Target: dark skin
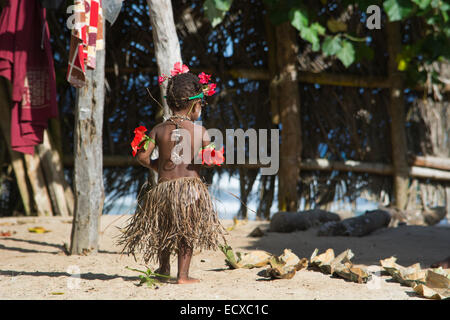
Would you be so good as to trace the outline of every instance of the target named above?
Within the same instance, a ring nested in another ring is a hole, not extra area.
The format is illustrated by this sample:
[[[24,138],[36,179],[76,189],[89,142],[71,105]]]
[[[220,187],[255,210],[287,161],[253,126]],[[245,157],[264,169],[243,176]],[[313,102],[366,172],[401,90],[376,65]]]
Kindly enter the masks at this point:
[[[176,165],[170,159],[172,150],[174,143],[171,139],[172,130],[177,127],[170,121],[166,121],[154,127],[148,135],[155,140],[159,150],[159,158],[155,160],[151,161],[150,156],[155,147],[154,143],[150,142],[147,150],[140,149],[136,156],[139,163],[158,172],[159,181],[165,181],[183,177],[199,177],[199,173],[200,165],[193,164],[193,160],[200,148],[209,144],[210,140],[204,127],[192,123],[199,118],[201,113],[201,105],[200,101],[195,101],[188,108],[180,111],[174,111],[174,115],[188,117],[191,121],[174,117],[171,119],[178,123],[179,127],[189,131],[191,138],[191,159],[190,163],[183,163]],[[177,283],[183,284],[199,282],[199,280],[194,278],[189,277],[189,267],[193,252],[193,248],[183,241],[179,242]],[[160,264],[158,273],[165,275],[170,275],[170,251],[160,252],[159,258]],[[194,129],[196,133],[194,142]]]

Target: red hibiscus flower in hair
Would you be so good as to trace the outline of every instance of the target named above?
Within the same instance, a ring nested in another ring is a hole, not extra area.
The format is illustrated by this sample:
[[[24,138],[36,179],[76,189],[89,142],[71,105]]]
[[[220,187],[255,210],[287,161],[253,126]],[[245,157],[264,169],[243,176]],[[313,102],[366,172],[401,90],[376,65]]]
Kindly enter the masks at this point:
[[[198,75],[198,76],[200,80],[199,81],[200,84],[208,84],[209,80],[210,82],[211,75],[206,74],[203,72]]]
[[[211,96],[216,93],[215,88],[216,88],[216,84],[212,83],[208,85],[208,89],[207,94],[209,96]]]
[[[140,148],[140,146],[139,146],[146,135],[144,134],[147,130],[145,126],[139,126],[134,130],[135,136],[132,142],[131,141],[132,152],[133,156],[136,156],[137,152]]]
[[[174,65],[174,69],[172,70],[171,71],[171,76],[174,76],[178,74],[185,73],[189,72],[189,68],[185,65],[180,62],[176,62]]]

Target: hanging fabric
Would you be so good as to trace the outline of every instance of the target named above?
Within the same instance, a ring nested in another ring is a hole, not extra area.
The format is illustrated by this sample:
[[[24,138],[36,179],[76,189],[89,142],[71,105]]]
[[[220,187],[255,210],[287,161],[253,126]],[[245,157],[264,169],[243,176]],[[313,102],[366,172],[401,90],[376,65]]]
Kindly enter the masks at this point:
[[[46,11],[38,0],[16,0],[7,2],[1,13],[0,20],[0,74],[12,83],[11,138],[11,146],[13,150],[34,155],[34,146],[42,143],[44,130],[48,127],[48,119],[58,116],[55,75],[53,60],[50,43],[50,36],[46,18]]]
[[[95,70],[96,60],[96,50],[104,50],[103,27],[103,16],[101,0],[74,0],[74,11],[75,19],[72,28],[67,77],[68,82],[75,87],[80,88],[85,85],[85,78],[86,66]]]

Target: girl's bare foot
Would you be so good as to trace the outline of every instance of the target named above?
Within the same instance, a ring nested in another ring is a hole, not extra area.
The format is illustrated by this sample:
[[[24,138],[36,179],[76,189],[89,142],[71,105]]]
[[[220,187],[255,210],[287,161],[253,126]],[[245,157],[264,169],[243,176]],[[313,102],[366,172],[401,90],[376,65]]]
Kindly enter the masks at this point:
[[[187,284],[196,283],[200,282],[200,280],[195,278],[188,277],[186,278],[178,278],[177,280],[177,284]]]

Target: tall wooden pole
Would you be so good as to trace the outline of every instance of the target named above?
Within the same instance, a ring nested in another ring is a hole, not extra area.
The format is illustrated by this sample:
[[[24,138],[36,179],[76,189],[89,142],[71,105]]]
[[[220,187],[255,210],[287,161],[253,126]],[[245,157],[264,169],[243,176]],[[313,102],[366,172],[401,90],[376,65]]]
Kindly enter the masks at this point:
[[[104,200],[103,173],[102,134],[104,102],[104,76],[105,50],[98,50],[96,54],[96,68],[92,70],[88,68],[86,72],[86,86],[77,90],[75,117],[74,148],[74,186],[75,200],[74,217],[72,229],[70,254],[80,254],[97,253],[98,247],[99,221],[102,213]]]
[[[394,184],[394,201],[396,208],[402,210],[406,208],[409,179],[409,171],[407,159],[407,143],[405,125],[405,121],[404,86],[404,75],[398,69],[397,57],[401,50],[401,26],[400,22],[389,22],[386,29],[387,33],[388,55],[389,53],[388,69],[391,86],[390,93],[390,101],[388,110],[391,120],[390,128],[391,136],[391,146],[392,162],[394,170],[393,182]]]
[[[173,16],[173,12],[172,5],[170,0],[147,0],[149,8],[149,12],[156,58],[159,77],[163,74],[170,76],[170,72],[176,62],[182,62],[180,47]],[[161,85],[161,98],[164,108],[164,116],[170,115],[170,111],[164,97],[166,94],[167,81]]]
[[[277,99],[280,115],[279,119],[282,126],[281,131],[280,160],[278,194],[279,211],[297,211],[299,202],[298,197],[297,188],[300,171],[299,165],[301,158],[302,145],[301,140],[300,103],[300,98],[298,85],[297,56],[298,49],[296,32],[289,22],[276,26],[276,47],[277,63],[279,75],[277,90]]]

